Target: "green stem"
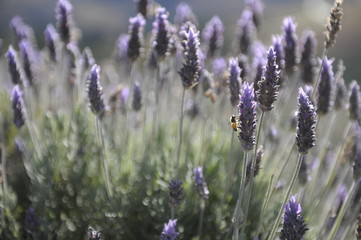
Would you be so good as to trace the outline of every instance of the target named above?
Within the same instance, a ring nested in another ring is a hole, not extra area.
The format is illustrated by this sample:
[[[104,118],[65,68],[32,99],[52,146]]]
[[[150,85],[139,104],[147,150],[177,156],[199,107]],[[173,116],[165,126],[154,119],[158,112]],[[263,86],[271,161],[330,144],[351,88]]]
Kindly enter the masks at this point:
[[[235,162],[234,160],[233,162],[233,155],[234,137],[235,133],[233,129],[232,128],[231,137],[231,141],[229,157],[228,161],[227,168],[226,181],[225,189],[222,203],[225,199],[228,193],[231,181],[232,181],[233,177]],[[223,204],[222,205],[223,207]]]
[[[183,88],[182,93],[181,102],[180,113],[180,117],[179,134],[179,141],[178,145],[177,152],[176,164],[174,169],[172,167],[172,171],[174,171],[176,169],[178,169],[180,157],[181,149],[183,134],[183,120],[184,116],[183,109],[184,107],[185,91],[187,89]]]
[[[249,188],[246,194],[247,201],[246,201],[244,206],[245,208],[245,215],[244,220],[242,226],[241,235],[244,236],[245,230],[246,225],[248,216],[250,200],[251,198],[252,190],[254,179],[254,172],[257,154],[257,151],[260,140],[260,134],[265,113],[266,112],[262,111],[261,114],[259,123],[257,131],[257,135],[256,142],[254,150],[253,159],[251,163],[251,174],[250,179]]]
[[[356,186],[359,184],[354,181],[353,181],[350,191],[347,198],[342,207],[338,215],[337,216],[336,220],[329,235],[328,240],[332,240],[335,239],[336,234],[338,230],[342,220],[346,212],[348,206],[353,196],[356,189]]]
[[[242,175],[240,185],[239,193],[236,205],[236,209],[234,217],[234,240],[238,240],[239,238],[239,233],[240,217],[242,202],[242,201],[244,194],[244,188],[246,180],[247,160],[248,151],[245,151],[243,155],[243,160]]]
[[[106,158],[105,146],[104,139],[102,132],[101,125],[101,121],[97,115],[96,118],[96,127],[97,137],[100,145],[101,157],[102,167],[103,165],[104,179],[106,184],[106,188],[109,199],[110,198],[113,196],[113,193],[110,181],[109,175],[109,171],[108,164]]]
[[[267,209],[268,205],[271,195],[271,190],[273,185],[274,179],[274,174],[273,176],[272,174],[271,179],[268,185],[267,191],[265,197],[265,199],[263,203],[262,208],[260,215],[260,216],[257,227],[257,231],[255,236],[258,237],[259,234],[261,229],[263,217],[264,217],[265,210]]]
[[[285,196],[275,221],[270,233],[270,234],[267,239],[268,240],[273,240],[275,236],[276,232],[276,231],[281,220],[282,214],[284,210],[284,206],[287,202],[289,199],[291,192],[292,189],[296,181],[299,171],[301,167],[303,153],[299,153],[296,166],[288,188]]]
[[[198,234],[199,238],[197,239],[201,239],[202,232],[203,226],[204,213],[205,207],[205,200],[203,199],[201,199],[200,208],[200,215],[198,229]]]

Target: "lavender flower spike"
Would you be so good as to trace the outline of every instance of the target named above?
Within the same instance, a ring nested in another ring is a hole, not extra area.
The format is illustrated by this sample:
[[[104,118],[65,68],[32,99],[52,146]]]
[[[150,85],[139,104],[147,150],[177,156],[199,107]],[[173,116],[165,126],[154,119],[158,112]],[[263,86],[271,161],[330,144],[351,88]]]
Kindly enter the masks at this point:
[[[271,46],[267,55],[267,64],[263,69],[261,81],[258,82],[259,91],[258,89],[257,94],[259,104],[262,111],[269,111],[273,108],[273,104],[276,100],[278,95],[280,72],[277,64],[276,63],[276,56],[274,51]]]
[[[276,64],[277,64],[279,69],[281,72],[284,71],[285,65],[285,60],[283,47],[282,40],[281,36],[272,36],[273,49],[274,49],[276,56]],[[279,85],[282,86],[284,82],[284,77],[281,75],[280,74]]]
[[[134,84],[133,96],[132,107],[134,111],[139,111],[141,109],[142,105],[142,94],[139,82],[137,80]]]
[[[29,40],[25,39],[20,42],[20,48],[22,63],[26,78],[28,78],[27,79],[31,86],[32,85],[34,81],[34,77],[35,57],[33,48]]]
[[[322,68],[320,82],[317,89],[318,90],[317,107],[317,113],[320,114],[324,114],[328,113],[332,106],[332,100],[334,92],[334,84],[335,86],[334,77],[334,73],[332,67],[333,60],[332,59],[330,60],[325,57]]]
[[[187,22],[190,22],[195,25],[198,26],[198,21],[190,6],[186,3],[182,2],[183,3],[178,4],[176,8],[176,11],[174,19],[174,23],[179,26],[180,26]]]
[[[161,60],[162,59],[169,53],[169,49],[170,35],[169,30],[168,13],[165,8],[158,8],[155,21],[153,23],[153,34],[154,38],[153,43],[153,53],[151,54],[154,54],[157,61]]]
[[[286,17],[283,21],[283,29],[284,33],[283,40],[284,45],[285,63],[285,70],[288,75],[289,75],[293,74],[295,70],[298,63],[298,46],[296,33],[296,29],[297,25],[292,17]]]
[[[61,39],[65,45],[69,43],[71,39],[71,34],[72,14],[72,5],[67,1],[69,0],[59,0],[56,8],[57,22],[57,28],[59,35]]]
[[[248,54],[249,50],[249,48],[254,38],[255,32],[255,27],[253,21],[253,16],[251,11],[247,10],[243,11],[242,15],[238,22],[238,27],[237,40],[236,44],[237,46],[237,50],[246,55]]]
[[[337,33],[341,30],[341,23],[343,12],[343,10],[341,6],[343,1],[344,0],[336,0],[334,5],[332,9],[331,10],[330,15],[328,18],[328,22],[326,26],[325,39],[325,44],[326,48],[330,48],[331,47],[335,44],[336,40]]]
[[[194,170],[194,176],[195,188],[197,192],[200,196],[201,198],[206,199],[208,198],[209,192],[207,185],[207,184],[204,179],[203,174],[203,168],[201,167],[196,167]]]
[[[239,114],[238,123],[239,135],[238,137],[241,143],[242,148],[246,151],[252,150],[255,145],[255,132],[257,119],[256,118],[256,108],[257,104],[254,100],[254,93],[253,84],[249,84],[248,82],[245,82],[242,87],[242,92],[240,96],[240,101],[238,106],[239,108]]]
[[[12,82],[15,86],[17,84],[21,84],[22,81],[21,80],[20,74],[16,57],[16,52],[12,46],[10,45],[8,50],[6,54],[6,57],[8,61],[8,70],[11,77]]]
[[[183,190],[182,181],[176,180],[172,180],[169,184],[169,203],[170,207],[174,207],[175,208],[179,206],[183,199]]]
[[[306,94],[302,88],[300,88],[299,91],[298,103],[297,118],[297,127],[296,142],[298,147],[298,151],[303,154],[307,153],[315,144],[316,139],[315,136],[316,114],[313,105]]]
[[[57,51],[56,48],[59,37],[54,26],[52,24],[48,24],[44,32],[45,39],[45,43],[47,47],[48,51],[51,61],[56,62],[57,55]]]
[[[160,240],[177,240],[177,238],[179,234],[180,233],[176,232],[176,226],[177,220],[172,220],[171,218],[168,223],[164,224],[164,227],[162,232],[160,236]]]
[[[145,20],[143,16],[139,13],[136,17],[132,18],[131,17],[129,21],[130,25],[129,28],[128,49],[127,54],[129,59],[133,61],[134,61],[142,54],[143,48],[142,50],[143,44],[143,28],[145,24]]]
[[[261,20],[263,14],[264,6],[261,0],[246,0],[245,3],[247,7],[251,10],[253,17],[252,19],[254,24],[256,28],[259,28]]]
[[[229,73],[229,80],[230,96],[230,100],[233,107],[239,104],[240,86],[242,79],[240,78],[240,74],[241,70],[238,65],[238,59],[232,58],[229,61],[230,68]]]
[[[94,64],[91,69],[88,81],[88,87],[87,91],[88,93],[88,97],[90,105],[89,105],[92,112],[97,115],[100,116],[104,113],[105,107],[103,97],[102,88],[99,80],[100,76],[99,74],[100,68],[98,65]]]
[[[19,129],[23,126],[25,122],[25,118],[23,110],[24,105],[23,102],[22,93],[17,84],[13,89],[12,93],[11,98],[13,113],[13,121],[16,127]]]
[[[303,240],[303,236],[308,229],[306,224],[302,216],[301,215],[302,209],[300,203],[296,202],[295,196],[291,196],[289,201],[284,207],[283,224],[280,237],[280,240]]]
[[[218,54],[221,49],[223,45],[223,35],[224,29],[223,24],[219,17],[218,16],[214,16],[206,25],[203,31],[202,35],[207,47],[207,57],[212,57]]]
[[[198,50],[199,43],[198,36],[199,32],[195,32],[191,27],[186,35],[186,39],[187,39],[185,43],[186,48],[184,54],[185,62],[183,63],[183,67],[181,68],[179,72],[178,72],[181,78],[183,86],[186,88],[191,88],[195,86],[198,82],[199,77],[201,68],[200,62],[199,49]]]
[[[302,36],[302,45],[303,49],[302,50],[300,63],[301,71],[301,76],[303,81],[308,84],[313,84],[315,80],[316,74],[316,66],[317,62],[316,61],[317,41],[315,37],[315,33],[312,31],[305,31]]]
[[[337,72],[335,76],[336,86],[336,92],[334,105],[336,110],[342,109],[347,109],[348,106],[347,101],[347,88],[345,84],[343,76],[345,69],[345,67],[342,60],[340,60],[338,64],[338,68]]]
[[[360,88],[356,80],[353,80],[350,84],[350,90],[349,105],[350,119],[353,121],[360,121],[361,119],[361,97]]]

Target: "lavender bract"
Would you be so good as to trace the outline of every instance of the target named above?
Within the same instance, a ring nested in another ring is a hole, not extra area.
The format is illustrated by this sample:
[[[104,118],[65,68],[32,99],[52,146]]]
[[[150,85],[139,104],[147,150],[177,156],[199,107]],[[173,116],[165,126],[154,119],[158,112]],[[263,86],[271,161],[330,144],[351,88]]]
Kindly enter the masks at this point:
[[[197,26],[198,25],[198,21],[190,6],[187,3],[183,2],[177,5],[174,19],[174,23],[179,26],[182,26],[184,23],[189,22]]]
[[[257,92],[257,99],[260,107],[262,111],[270,111],[273,107],[273,103],[277,100],[279,86],[278,82],[280,77],[280,72],[276,63],[276,56],[274,51],[271,46],[267,55],[267,63],[263,70],[261,79],[258,83],[259,90]]]
[[[203,173],[203,168],[201,167],[196,167],[194,170],[194,178],[193,176],[195,188],[200,197],[204,199],[207,199],[209,195],[209,192],[206,181],[204,180]]]
[[[255,145],[255,132],[257,119],[256,118],[256,108],[257,104],[254,100],[254,93],[253,84],[249,84],[248,82],[245,82],[242,87],[242,90],[238,107],[239,108],[238,125],[239,133],[238,137],[241,143],[242,148],[246,151],[252,150]]]
[[[301,214],[302,210],[301,205],[297,202],[296,201],[295,196],[291,196],[289,201],[284,207],[284,211],[282,228],[280,238],[280,240],[302,240],[305,233],[308,229],[306,224]]]
[[[303,154],[307,153],[315,144],[316,139],[315,135],[316,115],[313,105],[306,94],[302,88],[299,88],[298,104],[297,117],[297,128],[296,141],[299,152]]]
[[[17,60],[17,56],[16,52],[12,46],[10,45],[8,50],[6,54],[6,56],[8,64],[8,69],[12,82],[14,85],[18,84],[22,84],[22,80],[21,79],[18,65]]]
[[[100,116],[104,113],[105,109],[105,107],[103,97],[102,88],[99,80],[100,76],[99,74],[100,68],[98,65],[94,64],[91,69],[88,80],[88,87],[87,91],[88,95],[89,105],[92,112],[97,115]]]
[[[230,99],[232,106],[237,106],[235,105],[239,104],[240,87],[242,79],[241,80],[240,75],[241,71],[238,65],[238,59],[232,58],[229,61],[229,83],[230,95]]]
[[[139,13],[136,17],[128,19],[130,24],[129,27],[129,32],[127,54],[129,59],[133,61],[134,61],[142,54],[143,40],[143,28],[145,24],[145,20],[143,16]]]
[[[198,50],[199,43],[198,36],[199,32],[195,32],[191,27],[186,35],[187,39],[185,43],[186,47],[184,54],[185,62],[184,60],[183,66],[178,73],[179,73],[180,77],[181,77],[182,83],[185,88],[191,88],[195,86],[198,82],[199,77],[201,68],[200,63],[199,48]]]
[[[222,48],[224,39],[223,38],[224,27],[222,22],[218,16],[214,16],[206,25],[204,28],[202,35],[204,41],[207,47],[207,57],[210,58],[218,54]]]
[[[16,127],[19,129],[24,125],[25,121],[24,111],[23,107],[24,107],[23,99],[22,95],[23,95],[21,90],[20,90],[18,85],[16,85],[13,89],[12,93],[11,98],[13,113],[13,121]]]
[[[174,220],[170,219],[168,223],[164,224],[164,227],[162,232],[160,236],[160,240],[177,240],[177,238],[179,234],[180,233],[176,232],[176,228],[177,220]]]
[[[316,61],[317,41],[315,37],[315,33],[312,31],[305,31],[302,36],[302,43],[301,58],[300,63],[301,73],[301,77],[304,82],[308,84],[313,84],[315,80],[316,76],[316,66],[317,62]]]
[[[298,63],[298,46],[296,33],[296,29],[297,25],[292,17],[286,17],[283,21],[283,29],[284,33],[283,38],[284,49],[285,61],[285,70],[288,75],[289,75],[293,74],[296,69],[296,67]]]
[[[319,84],[317,88],[317,113],[320,114],[327,114],[331,108],[332,107],[332,103],[334,92],[334,74],[332,66],[333,60],[330,60],[325,57],[322,67],[320,80]]]

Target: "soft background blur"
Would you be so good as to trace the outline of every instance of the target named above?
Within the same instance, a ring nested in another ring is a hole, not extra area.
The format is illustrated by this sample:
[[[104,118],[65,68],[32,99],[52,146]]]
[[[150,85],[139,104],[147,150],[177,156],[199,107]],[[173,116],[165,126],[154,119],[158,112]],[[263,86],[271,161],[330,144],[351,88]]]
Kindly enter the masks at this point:
[[[93,51],[95,56],[98,61],[107,57],[111,56],[116,40],[120,33],[127,33],[128,18],[135,14],[135,7],[132,0],[73,0],[74,12],[74,19],[78,28],[82,29],[82,39],[79,47],[89,46]],[[264,18],[259,38],[266,44],[270,43],[271,35],[282,32],[280,28],[283,16],[291,15],[295,17],[298,24],[297,32],[300,37],[303,30],[309,28],[315,31],[319,40],[319,50],[322,45],[324,25],[333,1],[317,0],[274,0],[272,1],[264,1],[265,5]],[[344,14],[342,22],[342,29],[337,38],[337,43],[329,52],[329,56],[344,60],[346,67],[345,80],[361,79],[361,4],[361,0],[345,0],[343,5],[344,9]],[[43,31],[49,22],[55,23],[54,11],[56,0],[0,0],[0,38],[5,40],[4,46],[6,49],[11,39],[11,33],[8,25],[11,18],[15,15],[21,16],[25,22],[33,27],[36,33],[39,46],[43,46]],[[229,49],[236,27],[236,23],[241,13],[243,1],[239,0],[187,0],[189,4],[199,19],[201,28],[214,15],[218,15],[224,22],[226,35],[225,50]],[[173,19],[176,6],[183,1],[177,0],[158,0],[160,4],[166,7],[171,15],[169,19]]]

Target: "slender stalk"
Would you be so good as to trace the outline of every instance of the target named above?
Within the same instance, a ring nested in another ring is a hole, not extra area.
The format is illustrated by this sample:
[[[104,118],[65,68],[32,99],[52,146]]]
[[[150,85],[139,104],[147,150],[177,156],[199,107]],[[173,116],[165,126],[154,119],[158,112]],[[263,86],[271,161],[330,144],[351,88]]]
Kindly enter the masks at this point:
[[[265,197],[265,199],[263,203],[262,208],[260,215],[259,221],[258,222],[256,234],[255,236],[258,237],[262,225],[262,221],[264,216],[265,210],[267,209],[268,205],[271,195],[271,190],[273,185],[274,179],[274,175],[272,175],[270,181],[268,185],[267,191]]]
[[[284,206],[287,202],[289,199],[291,192],[292,189],[296,181],[299,171],[301,167],[302,160],[302,156],[305,154],[299,153],[298,156],[297,163],[295,169],[285,196],[279,211],[273,226],[269,236],[268,236],[267,240],[273,240],[275,236],[276,232],[276,231],[281,220],[282,214],[284,210]]]
[[[175,208],[173,207],[171,207],[171,219],[175,219]]]
[[[201,199],[200,206],[200,215],[199,219],[198,232],[198,237],[199,235],[198,239],[201,239],[202,232],[203,226],[204,213],[205,207],[205,200],[203,199]]]
[[[237,240],[239,239],[239,233],[240,217],[242,202],[242,201],[244,194],[244,188],[246,180],[247,162],[248,151],[245,151],[243,155],[242,178],[241,176],[241,179],[239,193],[236,205],[236,210],[234,216],[235,221],[234,222],[234,239]]]
[[[96,127],[97,137],[100,145],[101,157],[102,167],[103,165],[104,179],[106,184],[106,188],[109,199],[110,198],[113,196],[113,193],[109,176],[109,171],[108,164],[106,158],[105,147],[104,138],[102,132],[101,125],[101,121],[97,115],[96,117]]]
[[[3,196],[6,196],[7,194],[7,183],[6,166],[6,150],[4,138],[2,138],[1,149],[1,164],[2,168],[3,186]]]
[[[182,93],[181,102],[180,113],[180,117],[179,134],[179,141],[177,151],[177,155],[175,167],[174,169],[172,167],[172,172],[173,170],[178,168],[179,164],[181,149],[183,134],[182,135],[183,129],[183,120],[184,116],[183,109],[184,107],[185,91],[187,89],[183,88]]]
[[[246,201],[244,206],[245,208],[245,214],[244,221],[242,226],[241,235],[244,236],[245,229],[247,221],[249,209],[250,200],[251,198],[252,190],[254,179],[254,172],[257,154],[257,151],[260,140],[260,134],[264,117],[265,112],[263,110],[261,113],[259,124],[257,128],[257,135],[256,142],[254,150],[253,159],[251,163],[251,174],[249,182],[249,188],[246,194],[247,201]]]
[[[227,196],[231,181],[232,181],[233,177],[235,162],[233,158],[233,154],[234,138],[235,133],[233,129],[231,131],[231,141],[229,157],[227,166],[227,170],[226,181],[224,194],[222,203],[224,201],[226,197]]]
[[[334,240],[338,229],[345,214],[348,206],[355,192],[356,188],[359,183],[357,183],[354,181],[353,181],[350,191],[346,200],[342,206],[342,207],[338,215],[330,233],[327,239],[330,240]]]

